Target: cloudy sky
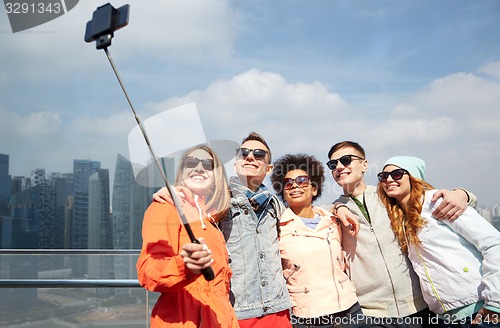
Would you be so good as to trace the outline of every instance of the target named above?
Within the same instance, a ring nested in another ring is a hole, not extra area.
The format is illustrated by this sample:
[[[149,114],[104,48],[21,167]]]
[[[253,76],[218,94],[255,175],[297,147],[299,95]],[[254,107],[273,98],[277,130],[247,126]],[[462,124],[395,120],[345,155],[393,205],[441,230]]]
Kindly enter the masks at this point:
[[[422,0],[400,1],[368,0],[344,1],[322,0],[235,0],[130,0],[111,2],[116,7],[130,3],[130,24],[116,32],[110,52],[139,116],[144,120],[172,108],[195,102],[206,140],[239,141],[252,130],[259,132],[268,140],[275,158],[286,153],[309,153],[326,163],[328,150],[334,143],[345,140],[357,141],[365,147],[370,165],[367,181],[373,183],[386,158],[396,155],[415,155],[427,162],[427,180],[438,188],[464,187],[476,193],[481,205],[489,206],[500,203],[500,170],[500,1]],[[117,153],[129,157],[128,136],[135,125],[135,120],[104,53],[83,40],[86,25],[95,9],[108,1],[84,0],[64,15],[50,22],[22,32],[12,33],[6,11],[0,9],[0,153],[10,154],[10,174],[28,176],[33,168],[44,168],[48,171],[72,172],[72,159],[99,160],[113,175]],[[164,127],[171,136],[167,142],[176,142],[191,134],[189,129],[174,119]],[[322,201],[331,201],[340,191],[329,175]]]

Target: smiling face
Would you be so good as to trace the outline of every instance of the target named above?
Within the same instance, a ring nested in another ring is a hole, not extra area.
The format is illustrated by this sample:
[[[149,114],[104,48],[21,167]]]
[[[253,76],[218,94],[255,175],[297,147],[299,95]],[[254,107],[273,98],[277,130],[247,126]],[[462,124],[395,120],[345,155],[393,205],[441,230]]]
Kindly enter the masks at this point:
[[[257,190],[263,181],[267,174],[270,174],[272,170],[272,166],[269,162],[269,153],[262,159],[256,159],[253,152],[251,152],[245,157],[241,156],[236,158],[235,167],[235,171],[239,178],[240,182],[253,191]],[[264,144],[259,141],[253,140],[248,140],[241,145],[240,148],[257,149],[262,149],[268,151],[268,149]]]
[[[366,159],[363,160],[353,157],[350,164],[344,166],[339,160],[336,167],[332,172],[332,175],[334,179],[343,189],[345,195],[350,196],[357,196],[363,193],[365,188],[364,179],[364,174],[368,169],[368,163]],[[339,149],[330,155],[330,160],[337,160],[346,155],[355,155],[364,158],[362,154],[359,151],[352,147],[347,147],[345,148]]]
[[[400,205],[405,205],[409,198],[410,197],[411,187],[410,179],[408,174],[403,174],[402,178],[398,180],[394,180],[390,174],[385,182],[380,182],[386,194],[390,197],[395,198]],[[386,165],[383,170],[383,172],[391,172],[394,170],[399,169],[399,167],[394,165]]]
[[[205,169],[201,161],[194,167],[190,168],[185,165],[182,170],[181,178],[184,186],[188,188],[195,193],[206,198],[212,194],[214,185],[214,171]],[[196,158],[200,160],[204,160],[209,159],[213,160],[212,156],[204,150],[200,149],[197,149],[189,153],[188,153],[186,157]]]
[[[310,182],[306,186],[300,187],[295,180],[289,189],[283,189],[283,197],[295,214],[302,212],[306,208],[312,206],[312,198],[317,194],[317,190]],[[285,176],[285,179],[289,178],[294,179],[300,176],[308,176],[308,173],[303,170],[297,169],[289,171]]]

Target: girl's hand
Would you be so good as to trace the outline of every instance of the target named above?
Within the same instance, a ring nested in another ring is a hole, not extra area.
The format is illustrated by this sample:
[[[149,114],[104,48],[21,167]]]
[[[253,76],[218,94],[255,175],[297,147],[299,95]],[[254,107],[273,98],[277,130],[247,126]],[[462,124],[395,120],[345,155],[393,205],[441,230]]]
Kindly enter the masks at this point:
[[[201,270],[210,266],[213,262],[211,255],[211,250],[206,246],[204,238],[198,238],[200,244],[192,243],[186,244],[182,246],[182,250],[180,254],[182,257],[186,266],[192,273],[197,275],[201,274]]]

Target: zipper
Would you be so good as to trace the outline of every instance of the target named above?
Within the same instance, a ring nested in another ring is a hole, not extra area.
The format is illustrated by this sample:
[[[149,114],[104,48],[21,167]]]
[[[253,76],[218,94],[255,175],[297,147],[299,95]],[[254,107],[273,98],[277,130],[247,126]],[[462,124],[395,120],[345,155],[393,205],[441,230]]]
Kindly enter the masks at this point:
[[[448,311],[448,310],[441,299],[436,289],[428,270],[425,262],[423,258],[417,248],[416,246],[415,249],[415,250],[423,265],[425,273],[426,276],[429,281],[430,285],[431,285],[432,291],[434,295],[440,304],[444,311],[444,312]]]
[[[390,271],[387,266],[387,262],[382,251],[379,240],[378,239],[374,229],[372,223],[368,221],[364,215],[362,215],[363,220],[367,223],[368,226],[376,241],[377,245],[378,248],[382,258],[383,258],[384,266],[386,270],[389,279],[393,297],[394,304],[398,314],[398,316],[400,312],[397,299],[396,297],[396,293],[394,285]],[[348,200],[353,203],[357,208],[357,206],[352,199]],[[364,202],[365,201],[365,197],[363,197]]]
[[[332,279],[334,283],[334,285],[337,291],[337,295],[339,295],[339,288],[340,282],[339,284],[336,280],[335,282],[335,270],[334,268],[336,264],[334,261],[333,256],[332,246],[330,241],[329,238],[330,234],[332,233],[331,231],[331,227],[329,227],[330,233],[329,231],[326,235],[326,239],[328,246],[330,256],[331,266]],[[339,261],[339,257],[336,257],[337,261]],[[340,286],[343,288],[343,285]]]

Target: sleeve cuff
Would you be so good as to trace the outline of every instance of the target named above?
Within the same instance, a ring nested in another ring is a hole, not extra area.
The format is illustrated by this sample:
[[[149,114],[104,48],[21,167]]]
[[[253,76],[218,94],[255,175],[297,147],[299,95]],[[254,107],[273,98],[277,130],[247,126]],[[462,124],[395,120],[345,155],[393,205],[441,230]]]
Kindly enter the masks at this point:
[[[485,304],[484,303],[483,307],[488,310],[498,313],[500,313],[500,308]]]

